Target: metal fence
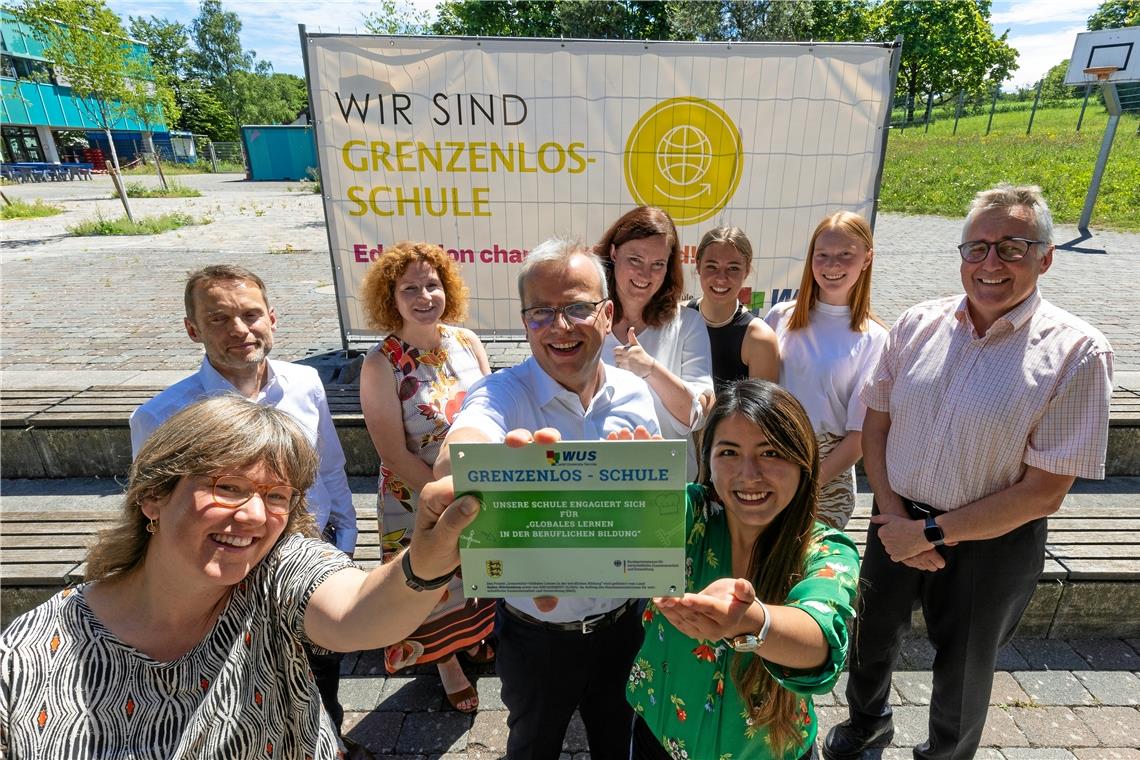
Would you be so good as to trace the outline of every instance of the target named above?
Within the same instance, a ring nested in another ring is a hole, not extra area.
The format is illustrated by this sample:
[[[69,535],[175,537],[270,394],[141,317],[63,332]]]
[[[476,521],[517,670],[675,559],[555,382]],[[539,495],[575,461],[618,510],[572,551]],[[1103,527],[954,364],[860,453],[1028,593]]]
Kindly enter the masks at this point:
[[[1031,134],[1038,111],[1050,109],[1068,109],[1074,112],[1072,128],[1079,132],[1090,109],[1104,109],[1104,102],[1100,87],[1094,84],[1085,85],[1080,97],[1066,98],[1042,97],[1044,80],[1032,88],[1033,97],[1025,99],[1007,94],[1003,97],[999,87],[988,94],[971,96],[963,91],[953,95],[928,94],[924,97],[897,96],[892,106],[891,128],[901,131],[919,129],[928,132],[932,123],[953,122],[952,134],[957,134],[959,122],[963,119],[975,116],[986,116],[985,135],[994,128],[994,114],[1017,113],[1025,115],[1018,123],[1024,126],[1026,134]],[[1140,83],[1117,84],[1118,94],[1124,113],[1140,113]],[[1140,135],[1140,121],[1136,132]]]

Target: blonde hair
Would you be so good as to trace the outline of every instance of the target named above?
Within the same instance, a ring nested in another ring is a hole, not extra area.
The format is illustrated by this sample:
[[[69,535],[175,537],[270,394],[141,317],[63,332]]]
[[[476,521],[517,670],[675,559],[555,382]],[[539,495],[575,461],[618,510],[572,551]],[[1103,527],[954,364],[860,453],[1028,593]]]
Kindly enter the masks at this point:
[[[963,243],[965,233],[978,213],[988,210],[1021,207],[1027,208],[1033,213],[1036,236],[1047,244],[1053,244],[1053,223],[1051,214],[1040,187],[1035,185],[1017,186],[1007,183],[1001,183],[994,188],[978,192],[971,203],[963,227]],[[1044,255],[1043,250],[1038,256]]]
[[[395,284],[413,262],[425,262],[434,269],[442,284],[446,303],[439,321],[454,324],[462,323],[466,318],[468,289],[463,282],[458,265],[440,246],[422,242],[400,242],[387,249],[369,268],[365,274],[360,288],[360,300],[369,325],[381,332],[395,332],[403,326],[403,320],[396,305]]]
[[[812,267],[815,245],[820,235],[829,230],[836,230],[856,238],[871,252],[873,248],[873,235],[869,224],[862,216],[848,211],[840,211],[826,217],[817,225],[811,237],[805,261],[798,295],[788,323],[789,331],[804,328],[810,324],[810,312],[818,300],[819,289],[814,277]],[[850,329],[855,332],[866,332],[869,320],[878,321],[871,309],[871,283],[873,262],[871,258],[848,293],[848,303],[851,312]]]
[[[292,507],[283,533],[298,532],[316,536],[315,524],[307,509],[305,494],[315,480],[319,458],[299,424],[289,415],[272,407],[260,405],[233,394],[206,399],[184,408],[161,425],[146,441],[132,465],[121,514],[113,527],[100,532],[97,542],[88,552],[86,578],[90,581],[122,576],[137,568],[146,556],[150,534],[146,529],[149,520],[141,509],[145,500],[167,498],[183,477],[211,474],[263,462],[274,474],[299,490],[302,495]]]

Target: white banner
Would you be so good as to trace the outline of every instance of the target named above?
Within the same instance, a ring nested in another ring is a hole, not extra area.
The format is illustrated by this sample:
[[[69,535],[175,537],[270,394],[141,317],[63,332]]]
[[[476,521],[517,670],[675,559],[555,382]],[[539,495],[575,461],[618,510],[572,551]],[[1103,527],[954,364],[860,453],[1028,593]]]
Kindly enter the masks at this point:
[[[482,332],[521,333],[515,277],[528,249],[555,234],[594,244],[618,216],[640,204],[660,205],[676,220],[684,252],[687,293],[700,293],[693,266],[698,239],[712,227],[729,224],[743,228],[756,252],[750,286],[741,298],[760,314],[795,292],[809,236],[822,216],[840,209],[872,214],[885,141],[884,123],[892,91],[890,46],[867,44],[677,43],[313,35],[305,37],[311,103],[341,318],[347,341],[374,340],[358,302],[358,287],[367,265],[385,248],[404,239],[437,243],[459,262],[471,295],[469,326]]]

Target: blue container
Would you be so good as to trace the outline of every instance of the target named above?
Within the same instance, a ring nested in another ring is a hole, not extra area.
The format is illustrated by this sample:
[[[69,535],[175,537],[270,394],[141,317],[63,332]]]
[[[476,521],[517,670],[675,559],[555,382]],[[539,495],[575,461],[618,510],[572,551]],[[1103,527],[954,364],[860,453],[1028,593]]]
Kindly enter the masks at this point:
[[[311,128],[306,125],[270,125],[266,126],[241,126],[241,135],[247,158],[250,176],[252,181],[291,180],[301,180],[310,178],[311,174],[316,172],[317,164],[315,143]]]

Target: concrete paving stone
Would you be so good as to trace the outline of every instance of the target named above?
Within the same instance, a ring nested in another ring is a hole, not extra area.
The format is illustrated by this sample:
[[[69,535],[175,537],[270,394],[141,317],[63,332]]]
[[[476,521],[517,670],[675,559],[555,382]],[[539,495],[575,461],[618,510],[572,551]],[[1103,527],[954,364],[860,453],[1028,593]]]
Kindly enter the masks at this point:
[[[1099,747],[1095,748],[1080,748],[1074,749],[1074,755],[1080,760],[1140,760],[1140,749],[1133,747]]]
[[[991,705],[1023,706],[1030,702],[1030,698],[1012,674],[1004,671],[999,671],[995,673],[990,701]]]
[[[1110,746],[1126,746],[1131,745],[1140,746],[1140,712],[1136,708],[1105,706],[1096,708],[1076,707],[1073,712],[1085,722],[1098,738],[1102,744]]]
[[[1095,704],[1095,699],[1074,675],[1067,671],[1016,671],[1014,677],[1033,702],[1042,705],[1086,705]]]
[[[394,750],[404,716],[401,712],[379,712],[375,711],[365,712],[345,711],[342,732],[349,738],[363,745],[375,753],[391,754]]]
[[[436,713],[412,712],[405,716],[396,744],[396,751],[406,753],[441,753],[465,751],[472,722],[472,716],[453,711]]]
[[[912,747],[926,740],[928,732],[929,713],[927,707],[913,706],[900,706],[893,709],[893,720],[895,731],[891,746]]]
[[[1140,655],[1140,638],[1134,638],[1130,637],[1122,640],[1131,648]]]
[[[429,755],[426,760],[499,760],[506,757],[504,752],[475,749],[469,748],[462,752],[450,752],[438,755]]]
[[[932,673],[928,671],[903,671],[894,673],[892,684],[900,696],[901,700],[905,703],[917,705],[929,705],[932,691]]]
[[[1028,664],[1028,669],[1041,670],[1082,670],[1088,668],[1088,664],[1067,641],[1056,639],[1040,639],[1018,638],[1012,643],[1016,650],[1024,657]]]
[[[900,651],[900,660],[911,670],[929,670],[933,664],[935,653],[934,645],[926,637],[909,637],[903,641]],[[901,664],[896,669],[903,668]]]
[[[350,652],[345,654],[341,661],[340,672],[341,676],[351,676],[361,653],[359,652]]]
[[[1033,747],[1068,747],[1095,746],[1101,743],[1089,727],[1068,707],[1042,707],[1008,708],[1008,712]]]
[[[992,706],[988,709],[986,721],[979,744],[984,747],[1029,747],[1029,741],[1006,709]]]
[[[368,650],[370,651],[361,652],[355,667],[355,675],[388,675],[384,663],[384,650]],[[356,497],[355,488],[354,490],[354,504]],[[375,502],[375,496],[372,499],[373,506]],[[358,506],[358,514],[361,513]]]
[[[567,752],[574,754],[589,750],[585,727],[577,710],[571,720],[568,726],[565,734],[562,748],[564,753]]]
[[[383,711],[396,711],[423,710],[438,711],[443,709],[444,695],[438,675],[426,676],[412,678],[406,677],[392,677],[388,678],[376,709]]]
[[[1002,748],[1001,752],[1006,760],[1074,760],[1074,754],[1065,748],[1056,748],[1037,747],[1033,748]]]
[[[481,676],[476,679],[475,684],[479,699],[480,711],[497,711],[506,709],[501,697],[501,680],[496,676]]]
[[[468,738],[468,750],[473,746],[491,751],[505,751],[508,733],[507,726],[507,714],[505,710],[488,710],[483,708],[481,696],[480,710],[476,714]]]
[[[1130,672],[1114,671],[1078,671],[1073,673],[1083,685],[1102,705],[1140,705],[1140,678]]]
[[[1122,639],[1074,639],[1069,641],[1070,645],[1090,664],[1092,671],[1107,671],[1114,670],[1133,671],[1140,670],[1140,655]]]
[[[843,706],[847,705],[845,693],[848,678],[848,674],[845,670],[839,677],[831,693],[834,696],[836,704]],[[889,697],[890,704],[895,705],[902,703],[902,701],[897,690],[892,686]]]
[[[370,677],[341,677],[338,695],[339,700],[346,711],[368,711],[376,709],[382,700],[382,696],[386,688],[387,679]]]
[[[836,697],[834,692],[827,692],[829,693],[814,695],[813,700],[816,707],[831,706],[838,704]]]

